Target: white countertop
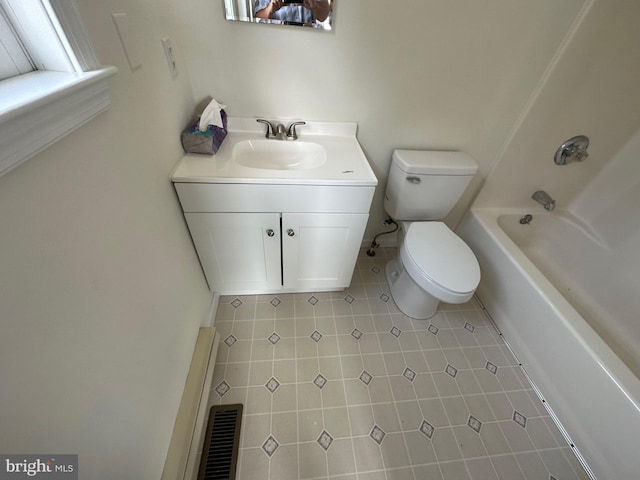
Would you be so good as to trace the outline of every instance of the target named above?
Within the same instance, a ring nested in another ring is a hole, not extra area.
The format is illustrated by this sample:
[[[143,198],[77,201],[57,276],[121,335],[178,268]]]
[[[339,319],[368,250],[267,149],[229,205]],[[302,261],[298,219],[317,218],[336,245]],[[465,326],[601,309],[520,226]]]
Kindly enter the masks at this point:
[[[264,139],[265,127],[253,118],[228,117],[228,133],[219,150],[215,155],[186,154],[178,163],[171,176],[172,182],[207,183],[330,185],[377,186],[377,180],[356,138],[356,123],[309,122],[305,125],[297,127],[298,141],[314,142],[323,146],[326,150],[327,160],[321,167],[305,170],[276,170],[247,167],[239,164],[232,160],[232,152],[238,142],[254,139]],[[273,123],[283,123],[286,127],[293,119],[277,120]],[[289,141],[272,139],[268,141],[278,142]]]

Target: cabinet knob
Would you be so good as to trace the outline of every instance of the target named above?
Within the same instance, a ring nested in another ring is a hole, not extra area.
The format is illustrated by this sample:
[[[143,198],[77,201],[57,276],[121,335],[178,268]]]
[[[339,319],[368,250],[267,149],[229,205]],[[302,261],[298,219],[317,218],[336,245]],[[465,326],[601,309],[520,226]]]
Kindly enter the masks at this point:
[[[292,237],[296,234],[295,233],[293,229],[288,229],[287,231],[287,235],[291,237]]]
[[[267,236],[272,237],[276,234],[275,233],[273,229],[268,229],[266,232]]]

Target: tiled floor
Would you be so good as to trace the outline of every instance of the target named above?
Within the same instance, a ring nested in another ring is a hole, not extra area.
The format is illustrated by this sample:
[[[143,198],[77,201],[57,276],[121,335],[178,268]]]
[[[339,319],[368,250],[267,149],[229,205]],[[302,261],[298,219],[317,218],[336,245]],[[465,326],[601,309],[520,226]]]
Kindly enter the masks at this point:
[[[211,404],[245,404],[237,479],[248,480],[340,479],[345,480],[496,480],[565,480],[588,479],[483,310],[475,299],[461,306],[446,305],[429,321],[415,321],[400,313],[391,298],[384,277],[384,267],[393,250],[379,249],[375,258],[361,253],[350,289],[343,292],[227,297],[221,299],[215,323],[222,340],[215,368]]]

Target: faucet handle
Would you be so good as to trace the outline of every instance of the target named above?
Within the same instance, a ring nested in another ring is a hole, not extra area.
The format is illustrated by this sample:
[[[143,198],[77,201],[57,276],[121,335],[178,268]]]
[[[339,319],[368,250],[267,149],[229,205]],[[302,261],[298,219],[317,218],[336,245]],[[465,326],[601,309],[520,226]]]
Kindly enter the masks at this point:
[[[579,135],[569,139],[559,147],[554,156],[554,162],[558,165],[564,165],[574,161],[583,162],[588,156],[587,149],[589,145],[589,138],[583,135]]]
[[[257,119],[256,121],[260,123],[262,123],[266,125],[266,132],[265,137],[268,139],[272,139],[276,137],[275,128],[273,124],[270,121],[262,119]]]
[[[287,133],[287,138],[291,140],[295,140],[298,138],[296,130],[296,126],[300,125],[304,125],[307,123],[303,121],[294,121],[288,126]]]
[[[589,153],[585,150],[578,150],[574,155],[576,161],[581,162],[585,160],[589,155]]]

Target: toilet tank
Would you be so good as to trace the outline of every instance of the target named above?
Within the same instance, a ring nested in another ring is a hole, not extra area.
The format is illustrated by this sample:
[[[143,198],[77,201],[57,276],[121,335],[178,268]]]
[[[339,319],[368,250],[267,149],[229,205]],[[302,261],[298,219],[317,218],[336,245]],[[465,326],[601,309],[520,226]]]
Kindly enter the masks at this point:
[[[446,216],[460,198],[478,169],[477,163],[464,152],[445,151],[394,150],[385,194],[384,207],[387,213],[395,220],[440,220]]]

